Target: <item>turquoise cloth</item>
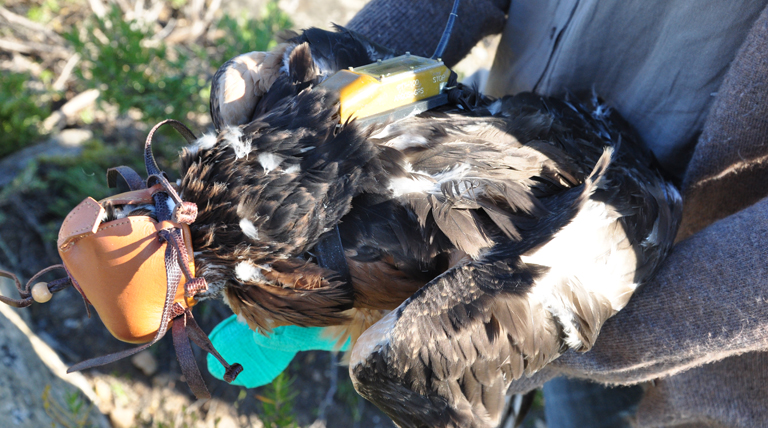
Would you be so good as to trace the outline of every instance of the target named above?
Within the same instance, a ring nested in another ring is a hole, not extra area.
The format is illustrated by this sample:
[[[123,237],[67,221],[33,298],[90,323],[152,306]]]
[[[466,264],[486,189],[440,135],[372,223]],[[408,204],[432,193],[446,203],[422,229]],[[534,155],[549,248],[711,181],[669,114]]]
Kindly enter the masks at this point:
[[[312,327],[285,326],[276,328],[267,337],[251,330],[246,323],[238,321],[237,316],[233,315],[216,326],[209,336],[214,347],[229,364],[240,363],[245,369],[231,384],[252,388],[268,384],[284,370],[285,370],[298,351],[319,350],[331,351],[336,349],[337,340],[327,338],[322,334],[325,328]],[[210,353],[207,357],[208,370],[214,376],[222,380],[225,371],[223,366]],[[344,351],[349,349],[349,339],[340,350]]]

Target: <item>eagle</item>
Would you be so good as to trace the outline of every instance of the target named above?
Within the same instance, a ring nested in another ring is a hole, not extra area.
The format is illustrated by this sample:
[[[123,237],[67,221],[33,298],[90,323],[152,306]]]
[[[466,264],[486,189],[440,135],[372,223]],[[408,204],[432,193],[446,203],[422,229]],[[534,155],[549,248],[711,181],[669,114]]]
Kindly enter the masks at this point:
[[[332,327],[353,340],[348,370],[357,391],[380,408],[400,427],[494,427],[501,420],[506,390],[515,379],[532,374],[568,350],[587,351],[594,345],[603,323],[626,305],[635,290],[652,276],[672,246],[681,214],[681,199],[627,123],[598,100],[559,99],[526,93],[494,99],[458,83],[449,90],[449,104],[401,120],[379,123],[339,122],[339,95],[320,84],[337,71],[397,56],[396,52],[366,40],[363,36],[339,27],[334,31],[307,29],[267,52],[252,52],[232,59],[219,69],[212,82],[211,113],[216,132],[204,135],[182,153],[179,195],[199,208],[196,220],[190,226],[197,275],[209,283],[203,298],[221,298],[257,332],[285,325]],[[340,269],[322,263],[318,243],[329,239],[340,244],[343,262]]]

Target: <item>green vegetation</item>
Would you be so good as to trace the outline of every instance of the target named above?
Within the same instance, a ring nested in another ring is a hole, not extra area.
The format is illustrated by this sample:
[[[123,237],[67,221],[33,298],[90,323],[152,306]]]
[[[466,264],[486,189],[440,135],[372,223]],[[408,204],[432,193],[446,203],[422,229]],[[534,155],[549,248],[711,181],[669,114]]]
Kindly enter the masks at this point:
[[[292,387],[293,380],[285,371],[275,378],[271,384],[265,386],[260,390],[263,394],[257,394],[256,397],[261,403],[262,407],[262,412],[259,417],[267,428],[297,428],[298,426],[294,418],[294,403],[297,393]]]
[[[82,21],[59,34],[66,45],[60,47],[72,51],[80,56],[66,91],[69,97],[88,89],[98,89],[100,93],[98,109],[106,111],[115,106],[119,115],[133,111],[142,123],[151,125],[169,117],[186,122],[207,115],[210,90],[210,80],[217,68],[227,60],[239,54],[255,50],[268,50],[275,45],[275,34],[292,26],[288,16],[277,7],[277,0],[268,3],[260,19],[233,18],[225,14],[211,24],[211,31],[216,37],[199,36],[179,43],[167,43],[157,35],[162,23],[131,19],[114,2],[102,19],[89,13],[82,17]],[[55,100],[59,100],[62,94],[51,89],[53,70],[46,68],[34,76],[28,73],[0,73],[0,130],[4,136],[0,140],[0,158],[40,140],[39,124],[50,114]],[[73,9],[73,0],[44,0],[38,4],[31,4],[25,13],[31,21],[47,23],[66,6]],[[172,15],[181,13],[186,1],[172,0],[166,5]],[[102,123],[93,123],[93,112],[87,111],[80,116],[81,124],[99,127]],[[52,59],[31,57],[39,66],[50,67]]]
[[[148,122],[157,122],[166,118],[185,120],[188,112],[207,112],[204,88],[208,85],[208,71],[199,67],[190,67],[190,57],[183,48],[172,49],[160,41],[153,41],[150,24],[134,21],[126,21],[118,5],[113,5],[108,14],[103,18],[94,18],[81,29],[74,28],[64,36],[83,59],[83,65],[76,73],[80,86],[101,90],[101,101],[117,106],[121,114],[133,108],[142,113],[142,119]]]
[[[240,54],[253,51],[265,51],[273,48],[277,43],[274,36],[281,31],[291,28],[292,24],[288,15],[279,9],[276,1],[270,1],[267,5],[261,19],[246,19],[242,17],[234,18],[224,14],[217,27],[224,32],[224,36],[216,41],[217,53],[220,64]]]
[[[278,8],[275,0],[269,2],[260,19],[233,18],[225,14],[209,23],[209,30],[195,38],[171,43],[156,35],[165,27],[178,29],[181,25],[169,26],[167,19],[184,20],[186,0],[173,0],[166,3],[166,22],[137,19],[132,11],[124,11],[114,2],[101,19],[91,13],[86,2],[79,0],[43,0],[30,2],[24,14],[18,6],[15,12],[60,31],[45,41],[59,40],[62,49],[80,56],[63,91],[53,91],[52,79],[66,61],[41,54],[27,57],[35,73],[0,73],[0,158],[42,141],[41,124],[48,115],[66,101],[88,89],[98,89],[100,93],[97,105],[81,112],[74,125],[91,129],[95,137],[84,144],[79,156],[63,158],[40,155],[11,183],[0,190],[0,211],[15,198],[46,200],[34,223],[46,241],[55,242],[56,232],[64,216],[88,195],[98,199],[109,195],[104,174],[109,167],[126,164],[143,173],[143,139],[128,141],[115,124],[116,119],[133,130],[144,130],[165,118],[174,118],[198,129],[208,123],[209,81],[221,64],[233,56],[253,50],[266,50],[274,46],[274,34],[292,25],[287,15]],[[159,165],[173,177],[178,153],[185,140],[166,127],[159,134],[153,147]],[[30,33],[7,28],[0,31],[23,40]],[[77,25],[54,25],[69,22]],[[39,43],[34,37],[30,42]]]
[[[0,158],[35,142],[39,139],[38,125],[50,112],[50,107],[44,104],[26,84],[32,77],[28,74],[2,72],[0,76],[0,135]]]
[[[362,418],[362,405],[364,400],[357,392],[354,387],[350,378],[345,377],[339,381],[338,388],[336,395],[340,402],[346,405],[351,411],[352,417],[355,422],[360,422]]]

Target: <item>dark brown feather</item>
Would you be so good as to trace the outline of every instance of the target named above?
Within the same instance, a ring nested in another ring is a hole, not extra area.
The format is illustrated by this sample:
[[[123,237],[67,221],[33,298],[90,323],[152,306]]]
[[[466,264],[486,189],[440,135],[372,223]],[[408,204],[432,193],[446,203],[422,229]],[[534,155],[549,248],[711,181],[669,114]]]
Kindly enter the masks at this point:
[[[653,168],[652,157],[638,145],[632,132],[620,120],[579,104],[524,93],[494,101],[460,85],[449,93],[455,103],[387,125],[360,126],[354,121],[339,128],[338,97],[315,85],[335,67],[380,52],[347,32],[333,34],[311,29],[295,40],[287,57],[288,69],[261,98],[250,123],[220,131],[216,145],[183,155],[182,197],[199,205],[198,219],[192,226],[197,274],[209,280],[211,297],[224,293],[231,308],[262,332],[278,325],[334,326],[354,337],[389,308],[394,310],[365,331],[353,349],[350,370],[356,388],[403,427],[490,427],[497,423],[504,409],[503,393],[512,380],[535,372],[568,349],[585,351],[593,345],[604,322],[625,305],[634,288],[651,276],[671,246],[680,213],[679,195]],[[337,226],[351,272],[352,283],[339,282],[338,273],[317,267],[313,246]]]

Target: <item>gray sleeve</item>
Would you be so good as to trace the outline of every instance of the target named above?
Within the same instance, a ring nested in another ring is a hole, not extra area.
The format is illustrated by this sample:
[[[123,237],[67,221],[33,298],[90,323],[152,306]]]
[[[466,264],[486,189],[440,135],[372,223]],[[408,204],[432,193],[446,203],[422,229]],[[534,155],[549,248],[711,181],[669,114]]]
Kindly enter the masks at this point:
[[[454,0],[371,0],[345,27],[362,34],[376,42],[400,52],[408,51],[414,54],[429,57],[433,54],[444,29]],[[503,31],[510,0],[463,0],[460,5],[457,18],[450,41],[443,57],[444,62],[450,67],[462,59],[483,37]]]
[[[768,264],[765,257],[768,243],[768,191],[765,184],[768,179],[768,146],[765,141],[768,130],[765,119],[768,115],[768,12],[766,8],[754,25],[724,79],[695,150],[686,175],[684,190],[684,216],[678,243],[654,279],[636,292],[625,309],[606,322],[593,349],[583,354],[569,352],[533,377],[512,387],[518,391],[530,389],[555,376],[566,375],[611,384],[630,384],[661,378],[667,379],[664,393],[683,383],[688,395],[666,410],[688,414],[699,411],[690,406],[701,392],[711,389],[706,383],[715,369],[746,364],[742,354],[758,356],[768,349]],[[742,370],[729,373],[728,394],[764,396],[765,384],[755,391],[754,379],[765,374]],[[765,418],[748,426],[766,426],[768,412],[749,416]],[[659,391],[650,398],[658,400]],[[719,407],[710,400],[709,407]]]
[[[677,245],[654,281],[638,290],[626,308],[605,324],[594,348],[585,354],[567,353],[554,363],[561,373],[607,383],[631,384],[677,374],[688,369],[747,352],[768,349],[768,266],[765,255],[768,242],[768,198],[757,204],[714,224]]]

